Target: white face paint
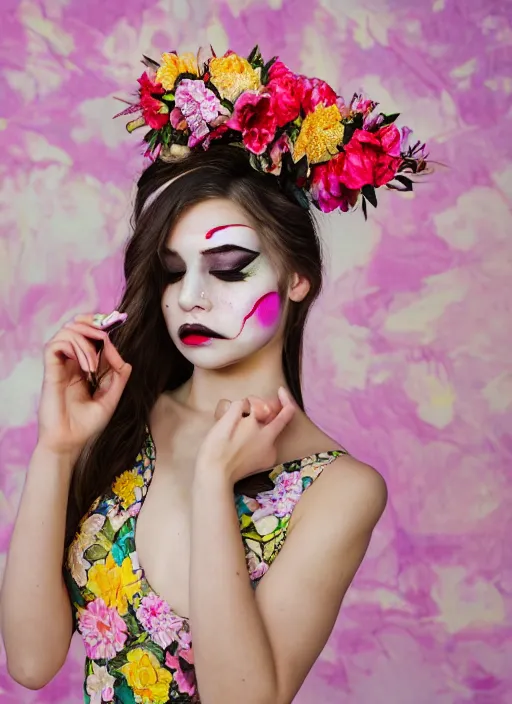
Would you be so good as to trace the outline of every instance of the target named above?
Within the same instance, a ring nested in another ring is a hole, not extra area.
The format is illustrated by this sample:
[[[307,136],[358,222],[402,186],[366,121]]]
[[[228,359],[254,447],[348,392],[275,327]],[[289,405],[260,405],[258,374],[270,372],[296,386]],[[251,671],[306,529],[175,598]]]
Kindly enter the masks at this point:
[[[229,200],[214,199],[198,204],[183,215],[171,232],[162,258],[169,282],[162,295],[162,309],[171,338],[183,355],[196,366],[208,369],[220,368],[234,363],[258,351],[274,337],[282,319],[282,304],[278,291],[278,273],[266,254],[262,252],[260,239],[244,212]]]

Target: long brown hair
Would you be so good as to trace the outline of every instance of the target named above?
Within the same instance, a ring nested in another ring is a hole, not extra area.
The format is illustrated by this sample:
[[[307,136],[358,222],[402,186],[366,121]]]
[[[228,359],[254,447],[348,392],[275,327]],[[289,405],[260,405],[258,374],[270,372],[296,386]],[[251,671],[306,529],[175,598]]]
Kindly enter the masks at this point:
[[[191,377],[193,368],[172,342],[167,330],[161,309],[161,297],[166,285],[160,255],[173,225],[187,209],[206,199],[229,198],[245,211],[253,221],[264,246],[285,278],[289,272],[296,272],[310,280],[310,290],[303,302],[290,304],[285,325],[282,360],[286,381],[297,404],[303,409],[301,385],[301,363],[304,325],[311,305],[320,292],[322,280],[321,249],[312,214],[291,200],[281,191],[277,178],[259,173],[251,167],[247,153],[238,147],[216,146],[206,152],[194,153],[175,163],[155,162],[145,170],[139,181],[132,223],[133,233],[126,247],[124,270],[126,284],[119,310],[128,313],[127,323],[111,335],[123,359],[132,365],[133,371],[116,411],[106,428],[82,454],[75,467],[70,488],[66,528],[66,545],[72,540],[79,521],[94,500],[108,488],[117,476],[132,465],[144,442],[151,409],[162,392],[177,388]],[[164,184],[176,178],[174,182],[149,203],[148,199]],[[243,493],[251,492],[246,482]]]

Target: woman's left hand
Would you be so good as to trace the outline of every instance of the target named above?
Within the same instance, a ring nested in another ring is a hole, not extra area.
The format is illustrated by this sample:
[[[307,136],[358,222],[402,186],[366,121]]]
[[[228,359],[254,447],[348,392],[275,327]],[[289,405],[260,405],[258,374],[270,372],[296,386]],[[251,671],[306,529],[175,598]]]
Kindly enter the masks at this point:
[[[267,402],[254,397],[240,401],[231,402],[227,408],[225,400],[216,412],[217,421],[209,432],[201,445],[196,462],[196,472],[222,472],[232,485],[245,477],[274,466],[277,458],[275,443],[277,438],[291,420],[295,412],[295,406],[288,393],[283,387],[278,390],[278,402]]]

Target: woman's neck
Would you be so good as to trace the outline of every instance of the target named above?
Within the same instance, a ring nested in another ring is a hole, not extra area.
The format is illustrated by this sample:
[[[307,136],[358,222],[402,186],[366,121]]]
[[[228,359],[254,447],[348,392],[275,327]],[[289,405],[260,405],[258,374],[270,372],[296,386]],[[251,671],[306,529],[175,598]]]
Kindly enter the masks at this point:
[[[237,363],[221,369],[209,370],[196,367],[191,378],[173,394],[176,400],[194,410],[205,412],[214,412],[219,400],[224,399],[232,401],[239,400],[252,395],[262,398],[275,397],[280,386],[287,386],[282,366],[282,350],[281,345],[269,345],[252,355]]]

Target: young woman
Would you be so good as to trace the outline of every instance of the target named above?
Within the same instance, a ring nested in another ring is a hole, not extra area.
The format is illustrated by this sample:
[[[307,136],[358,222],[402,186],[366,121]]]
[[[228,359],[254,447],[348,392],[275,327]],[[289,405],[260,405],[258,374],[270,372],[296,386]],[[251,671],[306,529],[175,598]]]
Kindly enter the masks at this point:
[[[375,470],[351,457],[313,423],[304,412],[300,376],[303,332],[307,314],[321,287],[321,251],[311,212],[297,203],[297,188],[308,195],[308,182],[282,157],[280,177],[255,167],[254,150],[234,144],[235,118],[209,121],[207,135],[226,126],[218,142],[193,141],[197,123],[178,102],[178,87],[185,81],[200,83],[226,104],[229,85],[212,59],[200,69],[176,56],[172,99],[157,87],[170,76],[148,73],[154,101],[176,101],[163,127],[183,151],[180,130],[188,135],[189,153],[168,163],[159,157],[140,177],[135,207],[134,229],[125,257],[126,286],[117,321],[121,326],[109,336],[103,316],[81,315],[64,326],[46,346],[44,382],[39,411],[39,439],[31,461],[10,548],[2,594],[2,627],[11,677],[33,690],[49,682],[64,663],[75,627],[81,633],[87,653],[84,692],[86,702],[201,702],[205,704],[285,704],[292,700],[329,637],[345,593],[360,564],[387,499],[384,481]],[[296,123],[327,104],[321,96],[315,106],[305,78]],[[241,96],[272,95],[272,69],[265,83],[228,97],[238,105]],[[331,185],[326,197],[354,200],[355,189]],[[169,138],[159,133],[150,148],[169,147]],[[379,128],[369,121],[360,127],[373,136]],[[283,180],[286,168],[295,180],[290,190]],[[328,95],[318,81],[310,89]]]

